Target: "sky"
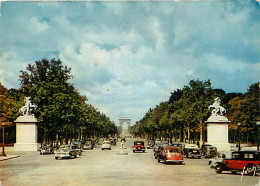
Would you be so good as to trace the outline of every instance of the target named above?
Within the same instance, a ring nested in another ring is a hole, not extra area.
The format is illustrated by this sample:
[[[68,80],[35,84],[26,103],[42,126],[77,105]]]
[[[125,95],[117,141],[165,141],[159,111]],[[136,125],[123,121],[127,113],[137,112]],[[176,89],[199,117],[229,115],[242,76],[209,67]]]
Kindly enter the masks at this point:
[[[93,105],[117,124],[120,116],[127,116],[132,118],[132,125],[144,117],[146,112],[163,101],[167,101],[174,90],[181,89],[193,79],[210,80],[213,88],[220,88],[228,92],[246,92],[250,85],[259,81],[260,67],[259,2],[254,0],[248,1],[202,1],[128,2],[120,1],[63,2],[1,2],[0,43],[0,83],[9,89],[20,87],[19,76],[21,70],[25,70],[28,65],[44,58],[50,59],[55,58],[61,60],[63,64],[71,68],[74,79],[70,81],[80,93],[88,97],[88,103]]]

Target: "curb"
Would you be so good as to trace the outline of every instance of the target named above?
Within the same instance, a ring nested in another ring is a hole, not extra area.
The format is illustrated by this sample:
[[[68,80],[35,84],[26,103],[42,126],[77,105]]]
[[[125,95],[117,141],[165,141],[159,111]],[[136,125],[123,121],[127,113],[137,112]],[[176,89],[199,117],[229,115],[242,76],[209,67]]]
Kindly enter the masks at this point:
[[[0,156],[0,161],[3,161],[16,158],[21,157],[18,155],[8,155],[6,156]]]

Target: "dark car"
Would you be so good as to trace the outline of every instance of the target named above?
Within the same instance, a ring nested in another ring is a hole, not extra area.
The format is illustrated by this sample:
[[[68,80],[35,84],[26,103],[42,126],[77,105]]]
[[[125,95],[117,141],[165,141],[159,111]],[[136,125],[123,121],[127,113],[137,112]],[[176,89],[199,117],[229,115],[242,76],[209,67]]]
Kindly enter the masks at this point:
[[[165,147],[161,144],[161,146],[160,144],[156,150],[155,152],[154,150],[154,158],[156,159],[160,156],[161,156],[163,148]]]
[[[182,157],[181,150],[179,147],[169,146],[165,147],[162,151],[163,152],[159,154],[158,158],[158,162],[159,164],[162,160],[165,164],[169,162],[181,164],[184,162]]]
[[[121,137],[121,141],[126,142],[126,138],[125,137]]]
[[[191,144],[186,144],[184,150],[183,148],[183,153],[186,157],[187,158],[191,157],[196,158],[201,158],[201,152],[197,145]]]
[[[115,146],[116,144],[117,139],[115,138],[109,138],[109,140],[111,144],[111,145]]]
[[[53,154],[54,152],[53,146],[50,144],[42,144],[42,146],[40,150],[40,153],[41,155],[46,154]]]
[[[204,146],[201,151],[201,154],[207,158],[209,158],[217,156],[217,148],[215,146],[209,145],[211,146]]]
[[[77,147],[76,145],[61,145],[57,151],[56,151],[55,155],[55,159],[70,158],[76,158],[78,154],[77,149],[76,151]]]
[[[223,159],[222,162],[217,162],[215,169],[218,174],[222,173],[222,171],[230,171],[233,173],[240,172],[244,170],[248,175],[254,175],[255,171],[256,172],[260,165],[260,151],[235,151],[231,153],[233,154],[232,155],[231,159]]]
[[[135,153],[137,151],[145,152],[144,141],[134,141],[133,152]]]
[[[183,153],[184,145],[183,144],[178,142],[174,142],[174,144],[173,142],[171,146],[175,147],[179,147],[181,150],[182,155]]]
[[[89,140],[84,142],[86,143],[83,145],[83,150],[89,150],[87,149],[92,150],[94,147],[92,141]]]
[[[148,143],[147,149],[152,149],[154,147],[155,143],[155,141],[153,140],[149,140]]]
[[[156,152],[158,150],[159,146],[163,145],[162,144],[161,142],[155,142],[155,144],[153,148],[153,151]]]

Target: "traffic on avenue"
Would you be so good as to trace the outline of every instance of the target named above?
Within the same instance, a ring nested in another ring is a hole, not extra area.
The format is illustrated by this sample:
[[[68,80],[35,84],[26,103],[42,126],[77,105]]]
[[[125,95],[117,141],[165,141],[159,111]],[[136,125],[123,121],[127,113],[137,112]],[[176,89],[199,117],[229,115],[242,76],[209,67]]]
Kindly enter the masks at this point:
[[[200,148],[182,143],[176,143],[170,144],[166,141],[150,141],[139,138],[111,138],[109,139],[103,139],[79,141],[75,141],[68,145],[61,145],[58,150],[47,144],[41,146],[41,150],[36,152],[8,152],[9,155],[15,154],[21,156],[16,158],[3,161],[0,161],[0,176],[1,186],[26,185],[99,185],[167,185],[195,185],[228,186],[251,185],[249,186],[259,185],[260,181],[258,166],[250,166],[245,165],[247,170],[234,170],[223,165],[228,165],[231,158],[235,166],[234,159],[230,156],[242,156],[238,151],[221,154],[219,153],[215,154],[214,149],[209,153],[210,146]],[[250,154],[251,151],[241,151],[244,158],[250,158],[253,163],[253,158],[259,158],[259,154]],[[240,165],[245,161],[240,160]]]

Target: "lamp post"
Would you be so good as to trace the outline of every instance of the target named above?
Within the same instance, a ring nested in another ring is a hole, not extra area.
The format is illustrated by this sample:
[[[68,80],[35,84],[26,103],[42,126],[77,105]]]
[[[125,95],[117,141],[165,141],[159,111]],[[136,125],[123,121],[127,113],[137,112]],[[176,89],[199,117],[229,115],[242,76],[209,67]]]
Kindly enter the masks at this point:
[[[257,130],[257,151],[259,151],[259,139],[260,135],[259,137],[259,131],[260,121],[258,121],[256,122]]]
[[[2,122],[2,129],[3,127],[2,132],[2,138],[3,136],[2,140],[3,138],[2,142],[3,140],[2,144],[3,142],[2,152],[0,156],[6,156],[4,146],[5,148],[5,140],[4,135],[5,131],[4,133],[5,122]]]
[[[241,150],[240,145],[240,127],[241,123],[239,122],[237,123],[238,127],[238,135],[239,133],[238,139],[239,143],[238,150],[239,152]]]

